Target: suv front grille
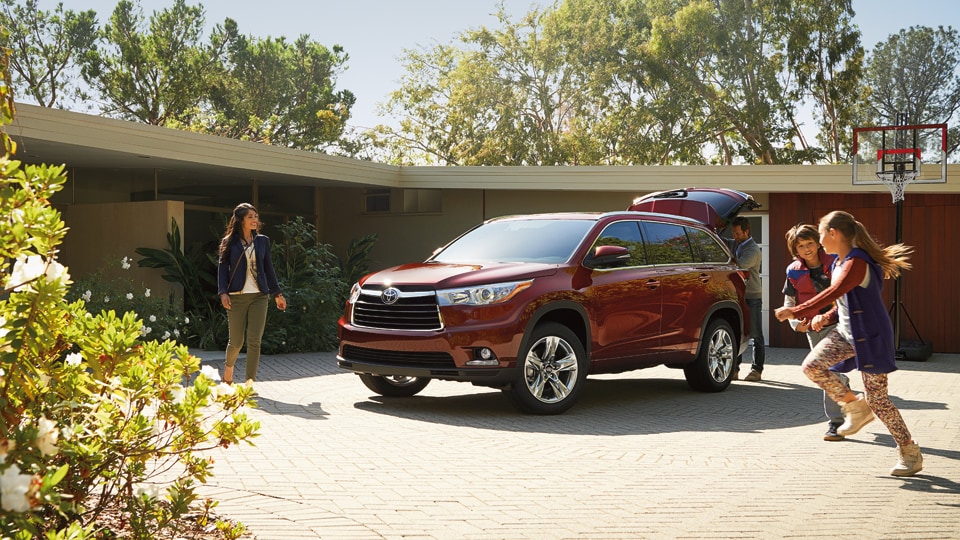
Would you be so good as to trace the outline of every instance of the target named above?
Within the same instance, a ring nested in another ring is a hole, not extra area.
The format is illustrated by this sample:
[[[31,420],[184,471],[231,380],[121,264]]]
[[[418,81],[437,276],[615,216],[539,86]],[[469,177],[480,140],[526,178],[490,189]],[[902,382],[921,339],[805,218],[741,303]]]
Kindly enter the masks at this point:
[[[397,286],[399,296],[394,303],[388,304],[383,299],[383,288],[363,288],[353,307],[353,324],[362,327],[377,329],[430,331],[443,329],[435,292],[431,290],[405,290]]]
[[[431,369],[456,369],[456,364],[450,354],[441,352],[414,352],[381,350],[345,345],[342,350],[341,355],[344,360],[360,362],[367,362],[385,365],[416,367],[425,367]]]

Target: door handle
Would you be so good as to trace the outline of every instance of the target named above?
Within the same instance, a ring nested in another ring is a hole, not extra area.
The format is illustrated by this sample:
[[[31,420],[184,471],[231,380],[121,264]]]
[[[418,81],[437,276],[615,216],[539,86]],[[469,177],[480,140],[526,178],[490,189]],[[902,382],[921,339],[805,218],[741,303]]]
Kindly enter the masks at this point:
[[[645,282],[644,286],[649,289],[653,290],[659,287],[661,285],[660,284],[659,280],[655,279],[649,279]]]
[[[698,280],[703,283],[706,283],[710,281],[710,275],[705,273],[701,273],[698,277]]]

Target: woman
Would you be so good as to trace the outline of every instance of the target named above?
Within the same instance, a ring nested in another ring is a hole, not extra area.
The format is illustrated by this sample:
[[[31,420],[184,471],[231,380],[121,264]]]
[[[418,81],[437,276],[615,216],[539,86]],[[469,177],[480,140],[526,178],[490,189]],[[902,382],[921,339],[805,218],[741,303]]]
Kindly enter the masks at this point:
[[[247,203],[241,203],[235,209],[220,244],[218,272],[218,295],[228,314],[229,334],[223,380],[232,384],[234,365],[245,340],[247,344],[246,369],[246,383],[251,386],[256,378],[260,355],[261,341],[265,326],[269,296],[273,297],[277,307],[282,311],[286,309],[286,302],[280,290],[275,274],[270,253],[270,241],[267,236],[259,234],[261,224],[255,207]]]
[[[899,243],[882,248],[872,238],[862,224],[849,213],[835,210],[822,218],[819,224],[820,242],[826,252],[837,255],[829,287],[811,299],[793,307],[785,306],[776,310],[777,320],[811,319],[811,327],[818,332],[832,319],[837,320],[837,327],[830,331],[807,356],[803,363],[803,373],[841,405],[845,420],[837,433],[844,436],[854,435],[877,416],[884,423],[898,445],[899,460],[889,473],[895,476],[912,476],[922,470],[922,456],[899,412],[887,395],[888,374],[896,369],[892,325],[881,295],[882,279],[896,277],[911,265],[906,261],[912,249]],[[865,390],[865,399],[858,399],[829,368],[834,367],[837,371],[848,372],[855,368],[861,372]],[[835,301],[837,306],[826,314],[818,314],[819,310]]]
[[[836,257],[825,252],[819,242],[819,231],[811,224],[801,224],[791,228],[785,235],[787,246],[794,260],[786,269],[786,280],[782,291],[784,295],[784,306],[789,307],[805,302],[830,286],[831,280],[831,269]],[[845,438],[836,431],[845,422],[839,405],[824,391],[823,396],[824,412],[828,419],[828,428],[822,437],[826,441],[839,441]],[[804,333],[812,350],[836,325],[832,322],[818,331],[811,328],[809,319],[792,319],[789,324],[795,331]],[[829,313],[833,304],[820,308],[819,314]],[[838,374],[845,385],[849,386],[849,380],[845,374]]]

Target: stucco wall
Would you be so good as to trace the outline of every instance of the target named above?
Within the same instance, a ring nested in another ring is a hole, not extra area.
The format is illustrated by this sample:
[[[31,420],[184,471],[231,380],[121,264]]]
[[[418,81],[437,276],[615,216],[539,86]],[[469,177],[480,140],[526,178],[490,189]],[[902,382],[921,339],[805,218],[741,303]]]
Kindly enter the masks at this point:
[[[102,269],[106,278],[123,275],[146,288],[150,288],[153,294],[166,295],[172,292],[178,298],[182,298],[182,286],[162,280],[160,270],[139,267],[135,261],[142,258],[133,251],[139,247],[164,249],[168,247],[166,238],[171,226],[171,219],[175,219],[182,229],[184,221],[184,204],[178,201],[137,202],[71,205],[62,210],[63,220],[69,228],[59,256],[62,262],[69,267],[72,276],[80,278]],[[132,261],[130,270],[121,270],[120,259],[128,256]]]

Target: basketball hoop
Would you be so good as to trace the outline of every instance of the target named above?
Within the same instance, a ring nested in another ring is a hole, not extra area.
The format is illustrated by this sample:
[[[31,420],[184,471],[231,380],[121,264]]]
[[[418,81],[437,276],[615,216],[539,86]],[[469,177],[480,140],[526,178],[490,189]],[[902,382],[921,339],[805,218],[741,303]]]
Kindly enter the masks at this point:
[[[905,187],[916,179],[921,171],[914,170],[912,171],[884,171],[876,173],[877,178],[888,188],[893,198],[893,203],[895,204],[904,200]]]

